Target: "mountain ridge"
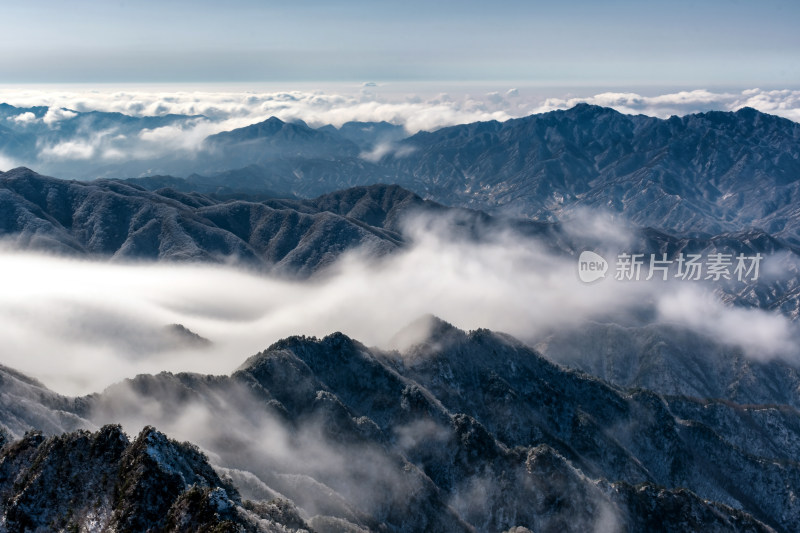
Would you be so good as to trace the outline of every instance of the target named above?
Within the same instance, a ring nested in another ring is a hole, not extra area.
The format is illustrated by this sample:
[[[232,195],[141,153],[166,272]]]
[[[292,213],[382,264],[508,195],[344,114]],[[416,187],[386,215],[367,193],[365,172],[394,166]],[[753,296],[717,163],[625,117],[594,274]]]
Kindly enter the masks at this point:
[[[675,521],[665,526],[673,530],[718,527],[728,530],[790,531],[800,511],[785,488],[800,485],[800,467],[791,454],[800,441],[800,411],[762,406],[748,406],[661,396],[643,389],[624,390],[585,374],[557,366],[511,337],[484,330],[465,332],[431,317],[430,334],[403,352],[388,352],[368,347],[338,332],[322,338],[288,337],[251,357],[229,376],[166,373],[138,376],[81,399],[69,410],[98,425],[114,419],[129,423],[156,422],[168,431],[181,427],[179,413],[191,408],[216,422],[195,434],[249,499],[265,491],[237,469],[246,468],[273,491],[283,495],[302,509],[325,509],[326,520],[343,520],[371,530],[384,523],[390,530],[411,531],[437,523],[436,530],[504,530],[520,525],[534,530],[560,527],[579,532],[606,515],[621,528],[649,522],[644,513]],[[290,443],[286,453],[254,446],[248,434],[263,427]],[[309,476],[333,492],[319,493],[296,475]],[[333,458],[333,464],[308,462],[318,454]],[[312,528],[323,518],[305,515]],[[481,490],[479,500],[469,498],[472,490]]]
[[[119,261],[161,261],[229,263],[286,277],[306,278],[323,272],[347,252],[359,250],[365,258],[376,260],[413,247],[418,233],[430,233],[469,244],[494,242],[498,235],[511,235],[521,243],[536,244],[556,256],[573,259],[582,251],[606,245],[601,238],[570,228],[570,222],[543,222],[492,215],[472,209],[448,207],[423,198],[401,186],[383,184],[353,187],[308,199],[273,197],[267,198],[231,197],[161,188],[151,191],[135,183],[114,180],[80,181],[48,178],[23,167],[0,174],[0,234],[11,248]],[[717,235],[677,236],[651,228],[631,228],[623,231],[630,232],[629,253],[664,254],[674,260],[680,253],[774,255],[787,273],[777,279],[767,278],[750,283],[722,282],[716,290],[721,299],[739,305],[777,311],[796,320],[800,315],[800,288],[790,277],[797,269],[800,246],[758,230],[725,233]]]
[[[626,115],[607,108],[580,104],[572,109],[550,112],[507,121],[454,126],[431,133],[420,133],[402,142],[415,150],[408,155],[390,162],[402,172],[412,175],[419,187],[438,187],[429,194],[445,203],[497,209],[501,207],[534,218],[547,217],[549,212],[574,206],[600,207],[627,215],[636,224],[671,231],[707,231],[713,233],[756,225],[771,232],[761,213],[735,214],[734,207],[746,206],[743,195],[749,190],[773,191],[788,187],[793,198],[800,175],[800,124],[749,109],[732,112],[714,112],[661,119],[639,115]],[[771,212],[790,208],[791,203],[783,200]]]
[[[260,123],[209,136],[198,153],[154,158],[152,164],[168,174],[188,176],[201,173],[206,176],[189,180],[201,192],[220,190],[258,194],[259,190],[306,198],[357,185],[393,182],[440,203],[542,220],[570,214],[580,208],[600,208],[629,218],[634,224],[679,233],[703,232],[712,234],[758,228],[797,244],[800,240],[795,206],[800,195],[800,124],[745,107],[734,112],[713,111],[663,119],[642,115],[626,115],[610,109],[580,103],[576,107],[507,120],[457,125],[401,138],[399,131],[380,123],[356,123],[314,129],[301,122],[284,122],[274,117]],[[9,143],[36,141],[36,135],[68,135],[73,123],[95,120],[92,113],[81,113],[35,135],[11,120],[2,130]],[[93,163],[74,159],[59,161],[61,173],[86,168],[79,176],[109,176],[115,164],[113,158]],[[110,114],[96,114],[106,120],[113,115],[125,128],[138,121],[152,128],[200,118],[192,116],[125,118]],[[83,139],[63,149],[89,149],[88,140]],[[756,191],[761,201],[754,204],[748,200]],[[127,175],[147,175],[146,167]],[[27,162],[10,151],[9,157]]]

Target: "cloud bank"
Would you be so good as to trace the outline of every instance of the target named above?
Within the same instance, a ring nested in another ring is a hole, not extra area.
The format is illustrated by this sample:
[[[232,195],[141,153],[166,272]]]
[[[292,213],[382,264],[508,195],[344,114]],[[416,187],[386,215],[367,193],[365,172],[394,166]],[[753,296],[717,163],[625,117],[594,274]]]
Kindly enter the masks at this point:
[[[384,121],[405,126],[409,133],[462,123],[490,120],[503,120],[526,113],[522,107],[512,105],[510,101],[493,93],[485,93],[480,89],[456,95],[446,93],[420,94],[413,91],[382,90],[376,84],[359,87],[344,87],[339,90],[299,90],[262,92],[214,90],[162,91],[135,90],[109,91],[81,90],[67,91],[13,89],[0,89],[0,101],[20,107],[44,105],[53,108],[43,120],[52,125],[72,111],[94,111],[117,112],[132,116],[161,116],[169,114],[201,115],[218,126],[211,133],[255,123],[274,116],[286,121],[301,120],[314,127],[330,124],[337,126],[349,121]]]
[[[302,120],[315,127],[330,124],[337,126],[349,121],[384,121],[405,126],[409,133],[476,121],[500,120],[571,107],[579,103],[589,103],[613,108],[625,113],[638,113],[661,117],[714,110],[732,111],[747,106],[796,121],[800,120],[800,90],[764,90],[757,88],[726,92],[698,89],[651,95],[628,92],[603,92],[576,96],[575,91],[526,86],[499,89],[491,86],[453,86],[442,92],[426,86],[382,85],[372,83],[361,86],[343,86],[320,89],[280,90],[219,90],[201,85],[191,90],[156,90],[152,89],[106,90],[75,89],[71,90],[0,88],[0,101],[21,107],[44,105],[52,107],[43,120],[50,125],[71,116],[70,110],[117,112],[133,116],[160,116],[168,114],[202,115],[212,122],[233,120],[244,125],[275,116],[284,120]],[[25,114],[16,117],[16,121],[31,121],[33,117]],[[568,96],[546,94],[551,91],[573,93]]]
[[[688,282],[616,282],[613,278],[586,285],[579,280],[576,258],[553,255],[537,242],[504,231],[478,242],[466,241],[427,221],[416,221],[407,231],[413,245],[407,250],[376,262],[355,252],[344,257],[323,276],[306,282],[293,282],[222,266],[153,264],[125,265],[39,256],[9,251],[0,252],[0,336],[4,343],[3,364],[35,376],[63,394],[94,392],[128,376],[165,370],[229,374],[248,357],[281,338],[299,334],[323,336],[338,330],[369,345],[389,347],[398,331],[429,312],[463,329],[491,328],[533,343],[539,334],[558,328],[575,327],[586,321],[610,317],[617,320],[650,315],[643,308],[657,309],[657,320],[679,324],[727,344],[740,344],[751,357],[762,359],[779,357],[798,361],[796,326],[783,316],[758,310],[731,309],[710,296],[711,286]],[[179,323],[214,343],[209,347],[185,346],[163,335],[165,326]],[[609,236],[610,227],[602,230],[610,249],[625,241],[624,235]]]
[[[735,111],[744,107],[750,107],[765,113],[781,116],[800,123],[800,90],[763,90],[755,88],[737,92],[714,92],[702,89],[652,96],[645,96],[631,92],[606,92],[586,97],[548,98],[536,108],[535,113],[570,108],[580,103],[586,103],[613,108],[625,114],[642,114],[664,118],[674,115],[682,116],[687,114],[705,112],[714,110]]]

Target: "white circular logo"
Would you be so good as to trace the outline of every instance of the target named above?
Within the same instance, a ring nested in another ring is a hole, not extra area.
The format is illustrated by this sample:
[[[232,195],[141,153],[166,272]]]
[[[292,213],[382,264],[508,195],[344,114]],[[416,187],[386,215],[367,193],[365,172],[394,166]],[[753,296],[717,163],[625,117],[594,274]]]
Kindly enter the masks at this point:
[[[578,272],[580,280],[586,283],[590,283],[605,277],[608,267],[608,263],[603,257],[596,253],[591,251],[584,251],[579,255],[578,266]]]

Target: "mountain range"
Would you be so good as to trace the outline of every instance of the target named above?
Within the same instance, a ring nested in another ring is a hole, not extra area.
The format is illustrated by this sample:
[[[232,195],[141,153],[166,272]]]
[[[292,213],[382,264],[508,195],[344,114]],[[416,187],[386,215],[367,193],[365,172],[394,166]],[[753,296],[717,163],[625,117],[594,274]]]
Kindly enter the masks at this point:
[[[343,209],[347,200],[335,195],[305,202],[275,200],[271,202],[221,201],[196,193],[181,193],[170,188],[152,192],[130,184],[113,181],[81,182],[42,177],[27,169],[21,168],[0,174],[0,233],[13,240],[15,245],[27,249],[94,257],[135,260],[235,262],[246,266],[267,268],[295,275],[309,274],[329,263],[345,250],[359,247],[379,257],[397,247],[401,241],[395,219],[407,208],[427,205],[421,199],[396,187],[366,188],[351,192],[349,209]],[[336,203],[342,214],[318,206]],[[383,200],[389,211],[380,210]]]
[[[800,413],[789,406],[747,405],[656,394],[643,389],[621,389],[593,377],[555,365],[513,338],[484,330],[466,333],[432,316],[421,319],[429,334],[401,353],[369,348],[339,333],[323,338],[290,337],[255,355],[229,376],[166,373],[138,376],[90,396],[69,399],[50,392],[34,380],[3,368],[2,420],[18,422],[2,450],[0,492],[16,505],[5,508],[4,523],[43,525],[54,519],[54,504],[40,485],[64,467],[76,481],[53,495],[59,506],[73,505],[64,522],[83,528],[90,518],[105,526],[135,515],[187,520],[216,515],[217,522],[245,523],[254,510],[284,506],[292,519],[317,531],[381,530],[392,531],[504,531],[524,527],[531,531],[648,530],[792,531],[800,510],[792,495],[800,482],[800,471],[793,452],[800,438]],[[149,420],[170,433],[190,435],[206,452],[172,442],[148,427],[132,442],[107,420],[136,425]],[[20,431],[45,419],[71,434],[50,438]],[[80,479],[96,479],[103,468],[108,474],[89,499]],[[164,498],[149,497],[145,487],[162,482]],[[184,413],[205,423],[187,426]],[[126,490],[124,505],[110,496]],[[222,478],[208,468],[209,457]],[[80,426],[99,433],[73,432]]]
[[[569,110],[550,112],[502,122],[484,122],[454,126],[401,138],[400,127],[382,123],[347,123],[339,127],[312,128],[302,122],[284,122],[274,117],[260,123],[209,136],[192,152],[135,159],[134,153],[116,162],[113,157],[55,159],[35,150],[37,146],[90,147],[91,135],[107,131],[130,140],[144,132],[206,118],[174,115],[139,118],[107,113],[69,113],[68,118],[48,124],[43,121],[52,108],[15,108],[6,104],[1,111],[6,119],[0,130],[0,152],[12,159],[67,177],[134,177],[155,168],[173,176],[171,187],[199,192],[232,191],[308,198],[354,186],[391,182],[442,204],[540,220],[554,220],[584,208],[599,208],[624,217],[636,225],[679,234],[715,234],[756,228],[795,244],[800,243],[797,222],[800,124],[746,107],[735,112],[709,112],[666,119],[622,114],[607,108],[581,104]],[[138,181],[147,188],[162,188],[164,177]],[[16,121],[28,112],[37,120]]]
[[[795,531],[800,515],[795,495],[800,488],[800,371],[793,356],[769,354],[767,331],[760,347],[727,339],[738,332],[708,333],[679,321],[656,320],[657,304],[644,294],[626,314],[613,307],[581,323],[539,331],[523,341],[485,329],[465,332],[436,317],[426,316],[397,334],[414,341],[397,350],[368,347],[345,335],[285,338],[251,357],[228,376],[167,372],[138,375],[88,396],[63,397],[32,377],[0,364],[0,530],[17,531],[408,531]],[[586,105],[507,121],[466,124],[410,135],[398,124],[358,122],[316,128],[275,118],[206,136],[194,146],[161,142],[211,122],[208,117],[181,115],[149,117],[1,104],[0,155],[67,179],[48,177],[22,166],[0,173],[0,236],[4,250],[25,250],[114,262],[211,263],[315,285],[351,255],[372,266],[412,252],[428,234],[471,251],[486,243],[537,250],[543,259],[575,264],[581,251],[654,254],[674,260],[681,254],[766,256],[759,280],[723,280],[710,286],[725,307],[776,318],[791,332],[800,316],[800,124],[747,108],[660,119]],[[198,349],[213,342],[176,323],[152,332],[154,345]],[[517,264],[496,274],[511,277]]]
[[[434,198],[452,205],[468,204],[483,208],[502,209],[533,218],[545,218],[583,206],[600,208],[627,216],[634,224],[680,233],[738,231],[752,226],[797,242],[797,184],[800,179],[800,124],[746,108],[733,112],[711,112],[666,119],[625,115],[606,108],[582,104],[573,108],[503,122],[477,123],[418,134],[402,142],[412,152],[406,157],[390,158],[402,175],[409,175]],[[758,195],[759,202],[751,202],[753,195]]]
[[[45,177],[23,167],[0,174],[0,235],[9,247],[117,261],[163,261],[229,263],[290,277],[308,277],[323,272],[346,253],[358,251],[363,257],[376,259],[413,247],[415,224],[464,242],[489,242],[508,231],[521,243],[543,246],[552,253],[574,260],[581,250],[607,246],[602,237],[584,235],[559,222],[545,222],[491,215],[472,209],[446,207],[395,185],[360,186],[326,194],[313,199],[271,197],[262,192],[258,197],[178,191],[170,180],[159,178],[159,184],[168,185],[150,192],[136,181],[99,180],[88,182]],[[681,237],[649,228],[640,229],[628,228],[627,248],[614,251],[664,255],[673,260],[680,254],[724,254],[775,257],[785,273],[744,283],[724,280],[715,287],[721,297],[734,304],[778,311],[794,319],[800,315],[800,286],[796,278],[800,248],[788,241],[757,230],[708,236]]]
[[[800,176],[800,125],[747,108],[734,112],[712,112],[665,120],[651,117],[625,115],[606,108],[582,105],[566,111],[558,111],[506,121],[469,124],[420,133],[390,144],[381,158],[354,158],[352,147],[337,154],[329,153],[330,140],[321,141],[315,157],[297,157],[298,151],[267,162],[255,155],[239,160],[249,166],[205,176],[191,175],[183,187],[249,192],[265,190],[307,198],[345,187],[382,182],[399,184],[426,198],[448,205],[474,208],[493,213],[546,221],[572,216],[583,208],[600,209],[623,217],[636,225],[686,235],[716,234],[756,228],[798,244],[798,180]],[[260,138],[260,154],[268,154],[275,134]],[[227,139],[245,136],[235,129]],[[248,140],[241,149],[249,149],[254,141]]]

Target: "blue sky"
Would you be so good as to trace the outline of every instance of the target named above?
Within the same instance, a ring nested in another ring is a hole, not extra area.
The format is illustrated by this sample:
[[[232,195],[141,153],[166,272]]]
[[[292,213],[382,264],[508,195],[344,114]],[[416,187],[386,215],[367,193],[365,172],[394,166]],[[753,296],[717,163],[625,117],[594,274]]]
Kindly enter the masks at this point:
[[[280,2],[237,0],[227,1],[41,1],[33,0],[3,6],[3,30],[0,35],[0,83],[70,83],[308,81],[435,81],[439,80],[492,81],[504,80],[567,85],[794,87],[800,85],[800,2],[780,0],[634,1],[519,2],[514,0],[449,2],[307,1]]]

